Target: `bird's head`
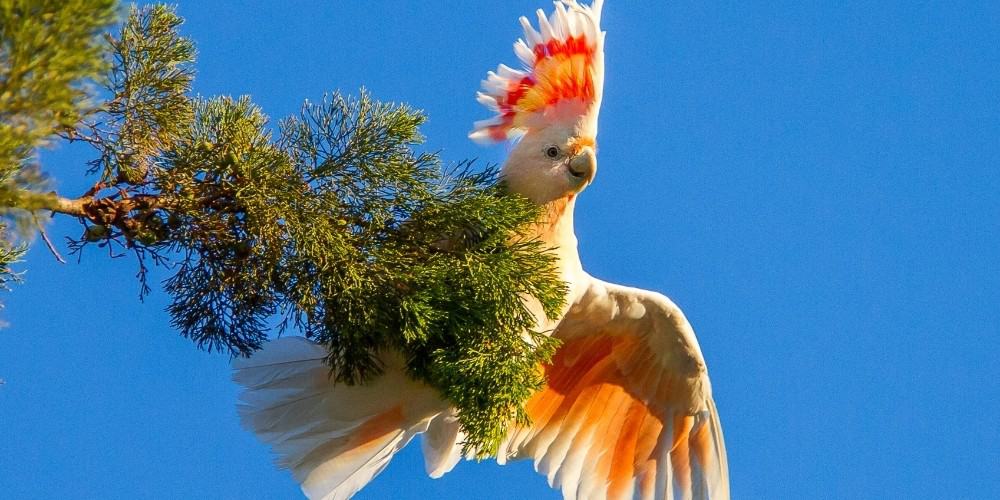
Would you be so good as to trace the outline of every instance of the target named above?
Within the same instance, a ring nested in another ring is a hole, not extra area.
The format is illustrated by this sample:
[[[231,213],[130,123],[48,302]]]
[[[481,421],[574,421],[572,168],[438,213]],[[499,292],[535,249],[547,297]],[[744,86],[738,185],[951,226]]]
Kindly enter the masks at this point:
[[[539,30],[535,29],[526,17],[520,18],[525,35],[514,44],[515,52],[524,65],[524,70],[513,69],[502,64],[483,81],[483,90],[477,95],[479,102],[497,114],[493,118],[476,123],[470,137],[479,142],[499,142],[509,139],[517,141],[501,171],[502,177],[510,189],[542,204],[577,195],[593,180],[597,170],[595,138],[603,86],[603,50],[604,34],[600,29],[601,0],[587,7],[574,0],[555,1],[555,10],[547,17],[542,9],[537,11]]]
[[[501,174],[509,189],[521,194],[538,203],[542,204],[580,193],[594,179],[597,169],[595,143],[592,137],[577,134],[573,131],[562,127],[549,127],[539,130],[529,131],[511,152]]]

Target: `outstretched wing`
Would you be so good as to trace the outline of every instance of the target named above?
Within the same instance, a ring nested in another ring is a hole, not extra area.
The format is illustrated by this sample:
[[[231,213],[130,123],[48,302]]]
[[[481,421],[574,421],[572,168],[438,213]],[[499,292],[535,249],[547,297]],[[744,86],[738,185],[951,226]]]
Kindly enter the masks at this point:
[[[514,44],[514,51],[524,66],[523,70],[514,69],[502,64],[482,82],[483,90],[477,94],[478,101],[496,114],[493,118],[476,122],[469,137],[479,142],[497,142],[514,137],[528,129],[537,128],[560,122],[579,128],[580,135],[596,137],[596,127],[603,85],[603,48],[604,34],[600,28],[602,0],[595,0],[591,6],[580,5],[576,0],[561,0],[556,2],[554,11],[547,18],[543,10],[537,10],[538,26],[537,32],[526,17],[519,18],[526,34]]]
[[[727,462],[720,423],[712,397],[705,364],[691,327],[679,309],[668,298],[656,293],[609,284],[594,280],[553,333],[565,342],[546,369],[549,385],[530,400],[526,408],[533,421],[531,427],[514,430],[501,450],[500,458],[533,458],[536,470],[546,475],[551,486],[561,489],[565,499],[729,499]]]

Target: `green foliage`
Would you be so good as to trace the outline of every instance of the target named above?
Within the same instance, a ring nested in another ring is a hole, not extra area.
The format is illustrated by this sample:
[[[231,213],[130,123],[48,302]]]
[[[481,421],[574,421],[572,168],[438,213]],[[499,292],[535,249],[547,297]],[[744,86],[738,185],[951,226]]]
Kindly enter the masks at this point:
[[[284,121],[282,144],[312,189],[307,211],[296,206],[286,217],[294,249],[289,256],[289,271],[280,282],[291,285],[284,291],[296,306],[296,318],[308,334],[330,346],[330,363],[339,379],[355,383],[379,371],[375,353],[390,347],[406,353],[411,373],[441,390],[459,409],[459,420],[470,436],[465,448],[483,455],[494,454],[512,419],[524,420],[523,403],[542,382],[536,367],[551,356],[555,341],[533,330],[536,321],[522,299],[534,295],[551,316],[561,307],[565,290],[554,270],[554,260],[537,241],[512,242],[512,237],[540,218],[540,208],[525,199],[503,192],[492,171],[477,173],[464,167],[445,174],[436,155],[412,153],[423,116],[405,107],[374,103],[364,94],[356,102],[336,96],[320,105],[307,105],[299,118]],[[344,248],[339,259],[331,260],[330,248]]]
[[[203,349],[250,356],[274,333],[269,326],[278,320],[278,331],[296,330],[328,347],[331,376],[344,383],[357,384],[380,374],[379,354],[388,349],[404,353],[410,374],[436,388],[454,404],[467,435],[466,451],[482,457],[494,454],[511,422],[525,423],[524,403],[543,381],[539,365],[551,357],[557,342],[534,330],[536,322],[524,299],[532,296],[550,317],[563,305],[565,289],[554,268],[554,257],[537,241],[524,238],[522,232],[541,217],[540,207],[504,190],[492,169],[476,171],[466,162],[446,170],[437,155],[418,151],[423,114],[406,106],[377,102],[364,92],[357,99],[334,94],[281,122],[275,132],[264,113],[246,97],[190,98],[194,46],[177,32],[182,20],[168,7],[133,8],[116,36],[107,38],[105,100],[87,113],[80,112],[83,99],[78,83],[58,103],[21,81],[11,88],[26,101],[20,124],[31,133],[12,140],[22,157],[55,130],[68,140],[89,142],[97,152],[90,169],[101,176],[94,188],[76,201],[42,193],[38,183],[0,184],[0,206],[29,212],[45,208],[76,216],[85,227],[70,247],[78,253],[91,246],[136,255],[144,295],[148,265],[160,265],[173,272],[164,284],[173,326]],[[92,58],[65,82],[78,82],[101,66],[86,29],[73,28],[87,34],[75,56]],[[12,247],[0,251],[0,273],[21,255]]]
[[[9,284],[20,281],[20,275],[11,269],[11,265],[19,261],[24,255],[27,249],[22,245],[18,246],[8,246],[0,247],[0,290],[9,290]]]
[[[329,363],[337,380],[356,384],[380,373],[377,354],[391,348],[405,353],[412,375],[440,389],[459,409],[459,419],[470,435],[467,447],[484,455],[494,453],[512,418],[524,421],[523,403],[542,382],[537,366],[551,355],[555,342],[534,329],[535,319],[522,301],[525,294],[537,297],[551,315],[561,306],[564,290],[553,270],[553,260],[536,241],[511,242],[511,236],[539,218],[539,206],[502,191],[491,172],[475,173],[467,169],[446,175],[436,155],[415,153],[422,115],[406,107],[374,102],[365,94],[354,100],[336,94],[319,104],[306,104],[300,116],[283,121],[279,140],[271,142],[264,115],[246,99],[219,98],[196,103],[194,125],[157,164],[157,183],[163,205],[170,206],[166,239],[186,256],[165,289],[175,297],[169,309],[179,330],[203,346],[248,355],[267,339],[266,321],[277,311],[309,337],[330,347]]]
[[[44,180],[33,163],[33,151],[49,138],[57,129],[74,126],[86,113],[88,106],[86,82],[98,76],[105,66],[102,56],[101,32],[114,20],[115,0],[0,0],[0,200],[14,197],[17,190],[45,188]],[[4,287],[18,279],[9,266],[23,253],[23,248],[12,243],[6,222],[0,222],[0,284]],[[15,225],[18,234],[24,235],[33,216],[23,210],[1,210]]]
[[[87,105],[86,82],[98,76],[105,66],[100,35],[114,19],[115,0],[0,0],[0,176],[5,179],[19,168],[36,146],[60,127],[74,127],[85,112]]]
[[[154,175],[156,186],[169,212],[158,225],[168,232],[163,239],[182,252],[183,258],[176,274],[166,282],[166,290],[174,297],[168,311],[180,332],[208,349],[227,349],[235,354],[249,355],[267,339],[267,319],[275,313],[279,299],[273,288],[274,275],[280,262],[284,235],[279,213],[289,204],[283,200],[301,189],[301,180],[291,168],[289,160],[271,143],[264,115],[245,98],[234,100],[224,97],[195,103],[195,120],[184,136],[158,161]]]
[[[441,230],[456,237],[447,252],[422,255],[409,267],[413,270],[400,303],[401,319],[399,330],[407,341],[403,348],[413,372],[439,389],[459,410],[458,418],[468,437],[464,450],[482,458],[495,454],[512,421],[527,425],[528,419],[522,404],[545,382],[538,366],[550,359],[558,342],[535,329],[535,320],[523,298],[529,296],[538,299],[547,316],[554,317],[563,303],[565,289],[554,269],[554,262],[538,241],[510,241],[510,236],[539,218],[538,207],[522,198],[504,193],[501,187],[484,188],[492,184],[484,177],[460,177],[447,195],[448,203],[414,215],[416,240]],[[433,242],[421,241],[419,248],[434,249]]]
[[[132,7],[118,37],[109,39],[112,66],[106,87],[112,97],[104,104],[98,123],[111,126],[108,130],[94,125],[89,133],[99,138],[102,156],[91,165],[96,170],[100,170],[105,182],[117,181],[122,183],[139,184],[145,181],[153,160],[159,152],[169,149],[175,140],[192,122],[192,102],[187,96],[193,79],[194,44],[177,33],[182,20],[171,8],[161,5],[144,8]]]

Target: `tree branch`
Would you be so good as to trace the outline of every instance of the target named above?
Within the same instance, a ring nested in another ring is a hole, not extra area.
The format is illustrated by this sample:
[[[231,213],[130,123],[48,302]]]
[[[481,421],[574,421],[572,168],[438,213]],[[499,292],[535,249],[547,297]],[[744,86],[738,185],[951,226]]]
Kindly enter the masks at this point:
[[[112,224],[122,220],[133,210],[142,209],[166,208],[158,195],[139,194],[127,198],[115,199],[109,197],[95,198],[92,194],[73,199],[62,197],[55,193],[40,193],[24,189],[8,184],[0,186],[0,208],[10,208],[30,211],[47,210],[52,212],[84,218],[99,224]]]
[[[85,203],[94,199],[84,197],[76,199],[63,198],[54,193],[40,193],[20,188],[9,183],[0,187],[0,207],[24,210],[28,211],[47,210],[54,212],[81,217],[85,217],[86,213],[84,209]]]
[[[65,259],[61,256],[45,231],[43,224],[38,219],[36,215],[32,213],[32,218],[37,228],[42,239],[57,261],[63,264],[66,263]]]

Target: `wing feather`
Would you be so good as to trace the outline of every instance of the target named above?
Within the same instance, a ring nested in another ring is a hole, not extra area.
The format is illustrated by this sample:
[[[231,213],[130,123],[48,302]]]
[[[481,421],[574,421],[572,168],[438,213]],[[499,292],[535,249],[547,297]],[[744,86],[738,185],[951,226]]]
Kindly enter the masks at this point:
[[[526,408],[533,422],[530,428],[513,429],[503,449],[513,458],[533,458],[536,470],[546,475],[551,486],[560,488],[565,499],[623,499],[637,497],[645,499],[729,499],[728,471],[722,434],[703,359],[694,335],[679,309],[663,295],[594,281],[553,333],[564,342],[550,364],[545,366],[548,384],[528,402]]]

